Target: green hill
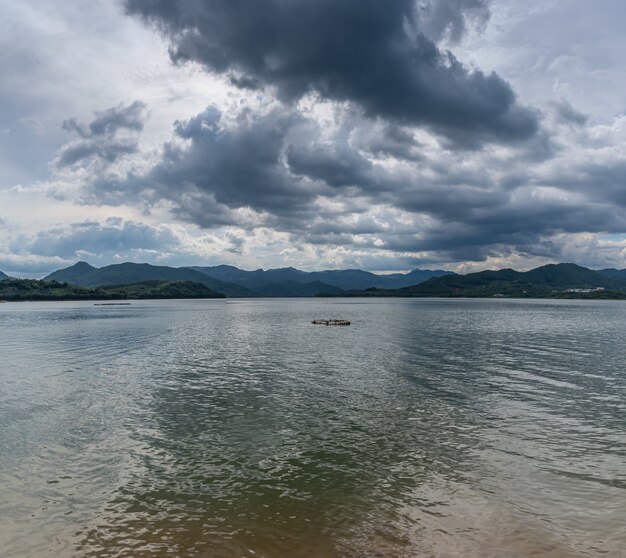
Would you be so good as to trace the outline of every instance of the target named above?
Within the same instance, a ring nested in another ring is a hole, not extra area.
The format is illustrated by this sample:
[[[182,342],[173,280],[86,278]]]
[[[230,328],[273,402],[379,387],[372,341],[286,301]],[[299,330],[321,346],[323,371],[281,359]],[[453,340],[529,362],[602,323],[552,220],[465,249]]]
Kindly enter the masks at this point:
[[[600,273],[616,278],[619,278],[626,279],[626,269],[625,269],[606,268],[608,269],[604,269],[600,270]]]
[[[0,299],[7,301],[50,300],[89,300],[97,298],[93,290],[54,281],[46,282],[37,280],[21,279],[11,279],[0,282]]]
[[[179,282],[149,281],[127,285],[114,285],[94,289],[53,281],[48,281],[17,279],[10,279],[0,282],[0,299],[7,301],[44,301],[67,300],[123,300],[156,299],[219,298],[224,298],[223,294],[219,293],[201,284],[187,281]]]
[[[71,284],[80,285],[84,282],[88,281],[89,275],[97,273],[98,269],[85,262],[81,261],[70,267],[56,271],[44,278],[44,281],[50,281],[67,282]]]
[[[225,298],[225,295],[217,292],[202,284],[189,281],[178,281],[174,282],[160,281],[146,281],[128,285],[114,285],[101,287],[96,290],[121,299],[187,299],[210,298]]]
[[[191,267],[216,279],[244,286],[264,296],[311,296],[311,294],[339,292],[346,290],[361,290],[369,288],[399,288],[417,284],[432,277],[445,275],[450,273],[439,270],[421,270],[417,269],[405,274],[397,273],[386,275],[380,275],[357,269],[320,271],[316,272],[306,272],[291,267],[275,269],[248,271],[227,265],[221,265],[210,267]]]
[[[596,288],[614,289],[626,288],[626,278],[620,278],[608,277],[602,272],[596,271],[571,263],[562,263],[543,266],[521,274],[524,280],[532,284],[549,286],[549,287],[566,289],[577,288],[583,289]]]
[[[0,273],[0,281],[7,279],[9,279],[9,276],[4,273],[1,270]]]
[[[626,280],[614,277],[573,264],[551,264],[525,272],[519,272],[509,269],[494,271],[486,271],[464,275],[450,275],[431,279],[415,286],[394,290],[372,289],[359,292],[352,292],[350,296],[442,297],[495,297],[540,298],[552,297],[563,298],[626,298]]]
[[[201,284],[217,292],[230,297],[240,297],[255,296],[254,292],[244,287],[215,279],[205,274],[190,268],[175,268],[164,266],[155,266],[148,264],[125,263],[96,268],[85,262],[79,262],[73,266],[55,272],[44,278],[44,281],[51,281],[66,282],[73,285],[92,288],[111,285],[134,284],[147,281],[164,281],[173,282],[188,281]]]
[[[258,286],[255,290],[260,296],[269,297],[312,297],[323,294],[334,294],[340,296],[344,291],[341,289],[316,281],[302,284],[297,282],[289,281],[284,281],[275,283],[267,283]]]

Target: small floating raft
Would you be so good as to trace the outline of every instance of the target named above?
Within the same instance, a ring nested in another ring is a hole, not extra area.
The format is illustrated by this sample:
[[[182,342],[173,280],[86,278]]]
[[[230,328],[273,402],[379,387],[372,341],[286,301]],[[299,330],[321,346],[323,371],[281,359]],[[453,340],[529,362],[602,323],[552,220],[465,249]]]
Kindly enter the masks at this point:
[[[351,322],[347,320],[332,319],[324,320],[326,319],[322,319],[320,320],[314,320],[313,319],[312,324],[318,325],[335,326],[348,326],[352,323]]]
[[[132,304],[130,303],[95,303],[94,306],[129,306]]]

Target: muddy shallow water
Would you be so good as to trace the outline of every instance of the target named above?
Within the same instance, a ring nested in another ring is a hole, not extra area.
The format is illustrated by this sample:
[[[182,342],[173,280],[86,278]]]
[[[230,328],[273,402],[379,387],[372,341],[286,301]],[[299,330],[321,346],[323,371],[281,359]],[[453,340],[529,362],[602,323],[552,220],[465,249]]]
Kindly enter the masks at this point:
[[[584,301],[279,299],[135,302],[129,307],[96,307],[91,303],[25,303],[0,306],[0,543],[3,557],[73,556],[346,557],[619,557],[626,542],[626,303],[609,301]],[[313,318],[350,319],[350,327],[333,328],[311,325]]]

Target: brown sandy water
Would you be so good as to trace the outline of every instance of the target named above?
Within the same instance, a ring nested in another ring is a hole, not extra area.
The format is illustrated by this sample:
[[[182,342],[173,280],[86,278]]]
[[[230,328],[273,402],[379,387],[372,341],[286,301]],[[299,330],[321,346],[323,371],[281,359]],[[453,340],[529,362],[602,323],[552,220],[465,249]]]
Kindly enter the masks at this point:
[[[626,540],[626,304],[620,302],[433,300],[347,300],[166,301],[133,303],[130,307],[98,307],[85,303],[5,304],[0,310],[0,544],[2,557],[43,556],[177,556],[298,558],[405,557],[460,558],[544,558],[623,557]],[[315,317],[332,315],[352,321],[347,328],[321,328],[310,324]]]

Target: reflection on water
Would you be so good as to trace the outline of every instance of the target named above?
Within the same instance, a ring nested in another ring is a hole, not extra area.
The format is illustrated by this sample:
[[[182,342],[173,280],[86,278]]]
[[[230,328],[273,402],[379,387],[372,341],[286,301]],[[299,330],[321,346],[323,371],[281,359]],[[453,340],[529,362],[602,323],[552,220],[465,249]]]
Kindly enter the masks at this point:
[[[620,556],[626,539],[626,449],[625,304],[619,302],[408,300],[330,300],[182,301],[138,302],[129,307],[95,307],[88,303],[5,304],[0,309],[0,535],[4,556],[57,556],[364,557],[547,557]],[[333,315],[352,320],[350,328],[315,327],[310,320]]]

